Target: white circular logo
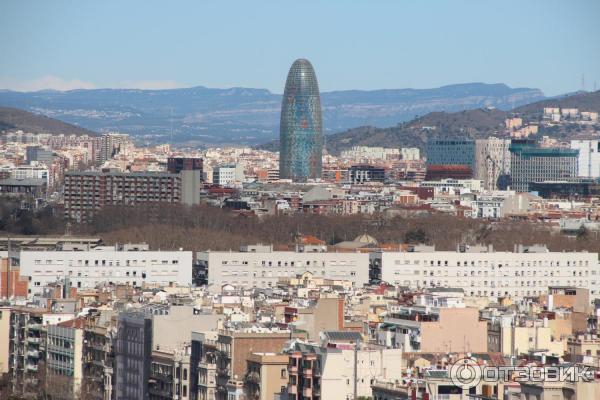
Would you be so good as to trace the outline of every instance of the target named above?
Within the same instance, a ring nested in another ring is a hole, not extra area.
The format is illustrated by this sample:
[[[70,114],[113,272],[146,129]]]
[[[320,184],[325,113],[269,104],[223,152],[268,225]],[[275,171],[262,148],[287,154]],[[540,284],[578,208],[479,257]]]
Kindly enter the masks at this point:
[[[463,389],[468,389],[477,386],[481,380],[482,371],[480,366],[473,360],[469,358],[463,358],[456,361],[452,366],[450,370],[450,376],[451,380],[454,385]]]

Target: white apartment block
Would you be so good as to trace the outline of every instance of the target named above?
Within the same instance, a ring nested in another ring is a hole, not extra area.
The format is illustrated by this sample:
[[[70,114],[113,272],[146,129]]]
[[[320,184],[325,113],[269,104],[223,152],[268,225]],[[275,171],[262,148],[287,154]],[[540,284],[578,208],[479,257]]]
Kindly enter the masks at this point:
[[[385,160],[389,157],[398,156],[400,155],[400,150],[396,148],[373,147],[365,146],[353,146],[350,150],[346,150],[341,152],[341,158],[346,159],[352,159],[357,161],[365,159],[372,159]]]
[[[197,253],[197,258],[201,265],[208,269],[208,290],[214,293],[220,292],[223,285],[228,284],[238,287],[250,288],[255,287],[262,288],[275,287],[280,278],[289,278],[310,271],[315,277],[339,280],[348,280],[353,282],[356,286],[360,287],[369,282],[369,254],[356,252],[327,252],[325,246],[298,246],[296,251],[273,251],[272,246],[243,246],[241,251],[209,251]]]
[[[241,182],[245,179],[243,169],[241,165],[225,165],[219,166],[213,169],[213,173],[212,182],[221,186],[226,186],[231,185],[237,182]]]
[[[420,160],[420,149],[418,148],[401,148],[400,150],[401,152],[401,156],[402,160],[412,161],[416,161]]]
[[[433,287],[462,288],[467,296],[479,296],[493,298],[508,296],[516,299],[548,293],[548,286],[572,286],[589,289],[591,299],[600,298],[600,271],[597,253],[577,252],[550,252],[544,247],[534,247],[524,248],[520,246],[516,252],[497,252],[483,247],[463,248],[464,251],[380,252],[375,256],[381,264],[381,280],[396,285],[408,286],[415,289]]]
[[[135,286],[140,286],[145,283],[164,285],[174,284],[187,286],[192,284],[192,251],[147,251],[147,245],[126,245],[122,247],[114,246],[100,246],[89,249],[67,249],[59,251],[21,251],[20,256],[21,275],[30,277],[30,288],[31,294],[40,294],[46,285],[68,278],[72,286],[78,288],[92,288],[101,283],[128,284]]]
[[[595,178],[600,177],[600,140],[596,139],[576,139],[571,140],[570,149],[579,150],[578,160],[577,158],[578,166],[578,176],[581,177]]]

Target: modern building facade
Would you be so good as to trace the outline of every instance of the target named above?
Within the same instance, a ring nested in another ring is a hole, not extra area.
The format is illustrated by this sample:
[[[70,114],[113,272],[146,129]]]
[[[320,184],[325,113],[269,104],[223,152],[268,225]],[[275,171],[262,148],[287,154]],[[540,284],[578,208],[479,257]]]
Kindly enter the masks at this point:
[[[145,283],[189,285],[192,283],[192,253],[188,251],[148,251],[147,245],[127,245],[123,247],[113,246],[104,246],[91,249],[75,249],[71,251],[21,251],[20,258],[22,275],[30,277],[30,288],[32,294],[41,294],[45,286],[51,283],[68,279],[72,286],[78,288],[93,288],[98,284],[105,282],[111,282],[117,284],[129,284],[135,286],[140,286]]]
[[[149,394],[148,386],[151,370],[152,338],[152,316],[141,312],[126,312],[120,314],[118,318],[118,324],[115,353],[116,368],[115,379],[115,400],[126,400],[149,399]]]
[[[448,166],[449,165],[469,166],[472,172],[475,168],[475,141],[468,138],[452,138],[450,139],[438,139],[428,140],[426,145],[427,159],[427,166],[440,165]]]
[[[382,183],[385,182],[386,174],[385,168],[371,165],[363,164],[358,165],[354,165],[349,168],[349,179],[351,183],[358,184],[369,182],[378,182]]]
[[[536,146],[534,142],[529,140],[513,140],[510,146],[511,160],[510,171],[511,169],[511,188],[520,192],[526,192],[530,191],[529,185],[533,182],[558,181],[577,177],[578,171],[578,161],[579,151],[574,149],[554,148],[544,148]]]
[[[290,278],[308,271],[312,272],[314,276],[322,278],[353,281],[357,287],[361,287],[369,281],[369,254],[357,252],[326,252],[326,246],[310,246],[294,251],[273,251],[272,246],[245,246],[244,251],[237,252],[225,251],[209,251],[197,253],[197,259],[202,266],[208,270],[208,291],[219,292],[222,286],[226,284],[248,288],[257,287],[262,288],[275,287],[280,278]]]
[[[477,139],[475,145],[475,169],[474,178],[481,180],[485,190],[489,190],[504,189],[508,182],[501,181],[510,174],[510,154],[509,149],[511,141],[507,139],[501,139],[493,137],[487,139]]]
[[[600,298],[600,276],[598,272],[598,254],[585,252],[550,252],[545,247],[535,246],[517,248],[515,252],[496,252],[486,247],[476,247],[468,248],[463,246],[456,251],[432,251],[428,250],[409,252],[381,252],[376,257],[381,264],[381,280],[396,285],[403,285],[412,288],[442,287],[463,289],[466,296],[480,296],[494,299],[507,296],[518,299],[526,297],[547,294],[549,286],[574,286],[590,290],[590,299]]]
[[[322,171],[322,157],[323,141],[321,105],[318,84],[315,72],[310,62],[304,59],[298,59],[291,66],[287,78],[282,101],[280,128],[280,179],[291,179],[295,181],[305,181],[309,179],[320,179]]]

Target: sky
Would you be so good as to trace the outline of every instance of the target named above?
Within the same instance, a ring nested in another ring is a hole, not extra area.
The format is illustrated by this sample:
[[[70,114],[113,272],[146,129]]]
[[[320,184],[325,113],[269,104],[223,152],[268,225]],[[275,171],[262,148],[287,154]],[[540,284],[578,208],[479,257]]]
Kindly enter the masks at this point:
[[[353,0],[304,1],[269,0],[190,0],[156,1],[150,0],[54,1],[0,0],[0,88],[24,91],[47,89],[103,88],[108,87],[152,89],[199,86],[223,88],[232,87],[266,88],[276,93],[282,93],[288,68],[296,58],[308,58],[315,68],[321,91],[356,89],[430,88],[451,84],[471,82],[504,83],[510,86],[539,88],[548,96],[582,90],[600,89],[600,0],[463,1]]]

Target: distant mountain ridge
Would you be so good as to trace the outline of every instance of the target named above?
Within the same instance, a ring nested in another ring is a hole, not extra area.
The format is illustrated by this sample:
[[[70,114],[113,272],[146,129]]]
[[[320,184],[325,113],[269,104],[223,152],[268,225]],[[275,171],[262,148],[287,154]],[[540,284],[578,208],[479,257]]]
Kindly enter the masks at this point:
[[[265,89],[243,88],[218,89],[202,87],[187,88],[162,90],[110,89],[75,90],[64,92],[51,91],[29,92],[0,91],[0,105],[19,108],[54,118],[98,132],[115,130],[131,134],[148,143],[166,142],[185,143],[192,145],[213,144],[244,144],[253,145],[266,142],[278,137],[281,96]],[[321,94],[325,129],[328,134],[359,126],[370,125],[378,127],[390,126],[436,111],[450,112],[483,107],[493,107],[505,110],[545,98],[541,90],[526,88],[511,88],[503,84],[467,83],[428,89],[410,89],[356,90],[325,92]]]
[[[522,117],[526,122],[536,122],[541,119],[544,107],[577,108],[581,111],[591,111],[600,112],[600,91],[577,93],[544,100],[521,106],[509,111],[503,111],[499,109],[481,108],[450,113],[446,112],[434,112],[394,126],[383,128],[364,126],[349,129],[326,137],[326,148],[329,153],[336,154],[353,146],[417,147],[424,149],[426,141],[431,138],[454,137],[460,137],[485,138],[503,131],[505,119],[513,115]],[[552,137],[565,138],[572,134],[571,127],[564,129],[558,129],[554,128],[539,131],[539,136],[547,135]],[[264,144],[261,148],[270,149],[276,149],[278,145],[277,141]]]

